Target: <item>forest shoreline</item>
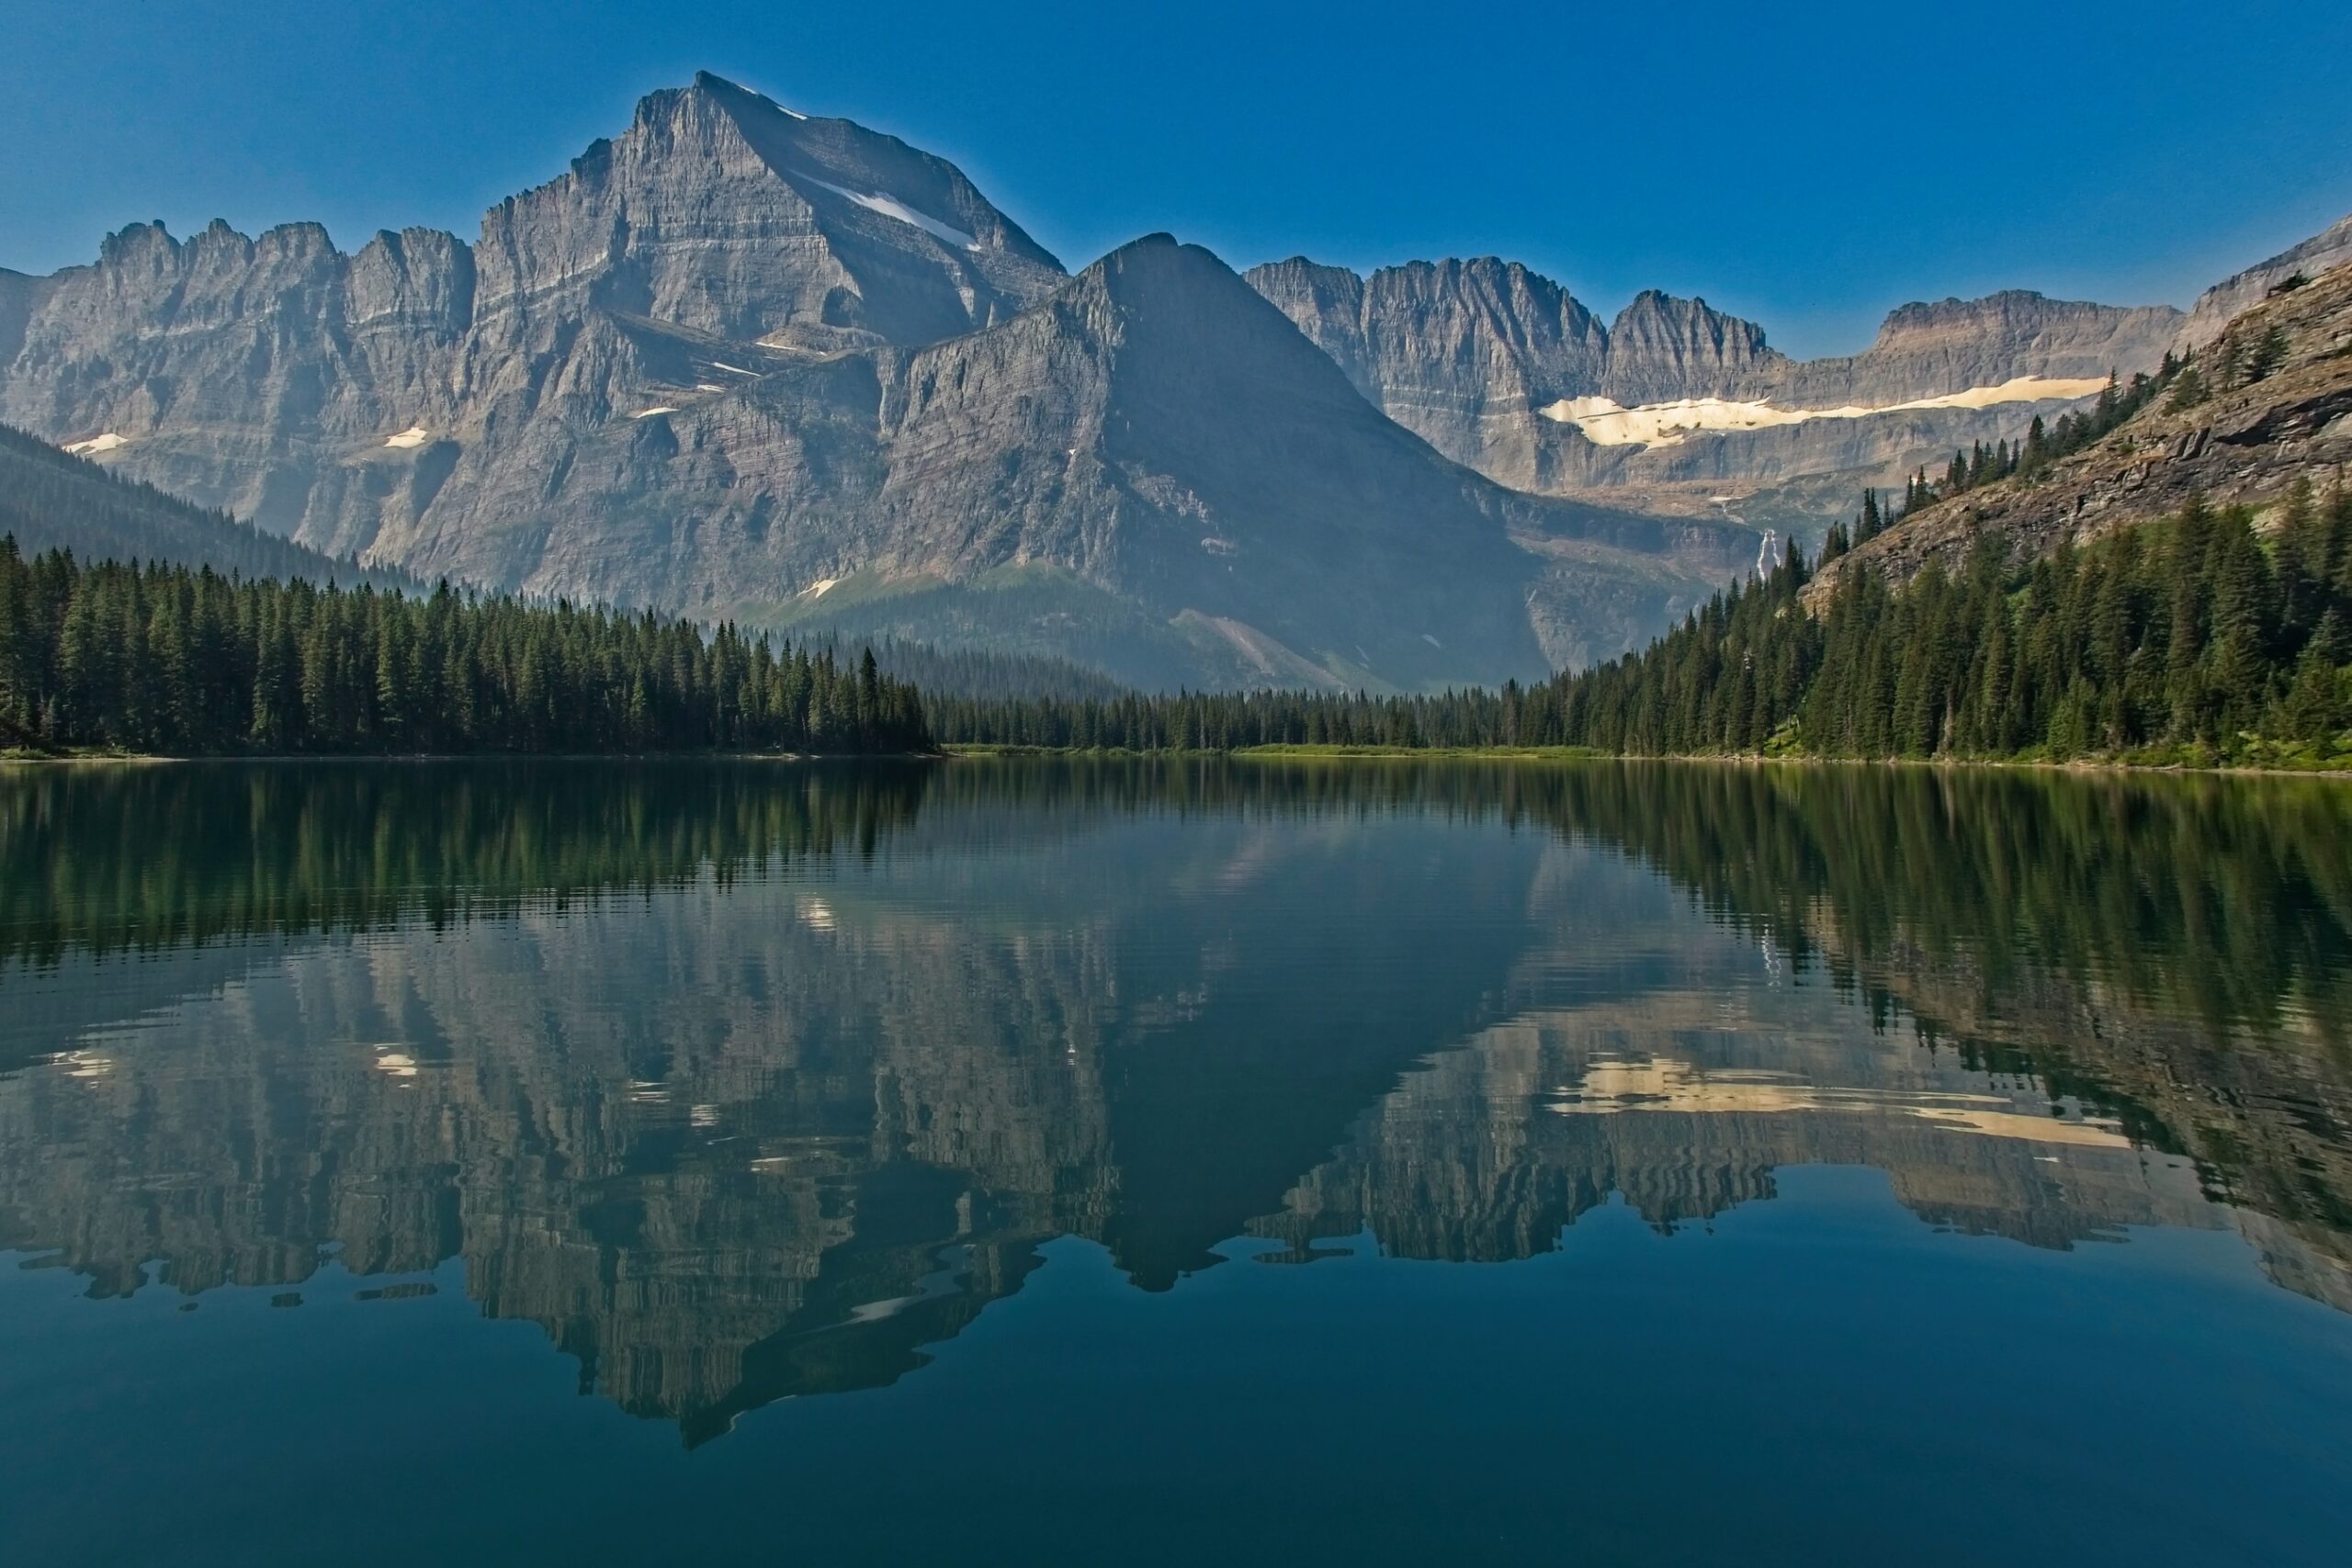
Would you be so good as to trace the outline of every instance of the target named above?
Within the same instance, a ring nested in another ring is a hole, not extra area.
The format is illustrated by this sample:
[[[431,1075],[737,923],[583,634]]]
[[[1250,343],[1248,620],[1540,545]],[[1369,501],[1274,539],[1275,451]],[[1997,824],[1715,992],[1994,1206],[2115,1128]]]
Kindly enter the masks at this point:
[[[1125,749],[967,744],[950,744],[943,749],[947,761],[1025,757],[1094,758],[1223,758],[1257,761],[1421,761],[1541,762],[1641,761],[1747,766],[1894,767],[1935,770],[2007,770],[2082,773],[2204,774],[2330,777],[2352,780],[2352,759],[2331,759],[2313,762],[2137,761],[2100,757],[2061,760],[1933,757],[1839,757],[1791,753],[1623,753],[1582,747],[1388,747],[1274,745],[1220,750],[1191,748],[1147,750]]]
[[[1275,745],[1225,749],[1179,748],[1151,750],[978,744],[950,744],[932,752],[861,753],[740,750],[355,753],[150,753],[84,749],[47,752],[0,749],[0,767],[196,765],[212,763],[403,765],[495,762],[591,762],[709,761],[798,763],[946,763],[1027,758],[1116,761],[1158,759],[1279,761],[1423,761],[1544,763],[1631,761],[1753,767],[1904,768],[1939,771],[2015,771],[2069,773],[2288,776],[2352,780],[2352,758],[2300,762],[2132,761],[2091,756],[2063,760],[1934,757],[1834,757],[1791,753],[1623,753],[1581,747],[1392,747]]]
[[[339,753],[149,753],[85,749],[46,752],[0,749],[0,768],[63,765],[191,765],[226,762],[280,764],[435,764],[491,762],[689,761],[859,762],[936,762],[946,759],[944,752],[793,752],[753,750],[684,750],[526,752],[522,751]]]

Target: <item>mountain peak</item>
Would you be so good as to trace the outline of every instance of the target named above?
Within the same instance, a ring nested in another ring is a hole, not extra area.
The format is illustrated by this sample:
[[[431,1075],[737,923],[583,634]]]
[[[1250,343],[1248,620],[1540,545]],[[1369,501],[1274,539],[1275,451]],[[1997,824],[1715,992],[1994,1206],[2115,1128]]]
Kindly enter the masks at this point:
[[[810,117],[750,87],[708,71],[696,71],[688,90],[705,94],[732,105],[743,106],[755,105],[763,109],[775,112],[796,120],[808,120]]]

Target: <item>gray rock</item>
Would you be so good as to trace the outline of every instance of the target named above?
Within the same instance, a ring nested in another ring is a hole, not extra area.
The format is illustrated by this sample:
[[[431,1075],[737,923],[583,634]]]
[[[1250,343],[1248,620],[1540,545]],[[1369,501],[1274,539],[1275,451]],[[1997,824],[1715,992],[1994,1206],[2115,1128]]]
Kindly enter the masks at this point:
[[[1071,653],[1147,683],[1279,682],[1414,688],[1541,675],[1552,667],[1529,602],[1595,607],[1571,640],[1603,656],[1637,644],[1668,611],[1736,571],[1753,545],[1736,528],[1686,530],[1508,493],[1446,460],[1366,403],[1332,363],[1209,253],[1157,235],[1125,247],[1005,324],[929,346],[857,349],[814,362],[781,362],[733,390],[634,422],[546,414],[514,451],[462,460],[442,500],[413,527],[385,534],[377,550],[418,570],[771,625],[802,621]],[[1514,540],[1584,540],[1586,555],[1564,566]],[[1103,616],[1125,624],[1114,637],[1087,628]],[[901,619],[920,590],[922,615]]]
[[[2209,288],[2200,296],[2177,335],[2177,346],[2186,349],[2202,348],[2217,337],[2233,316],[2263,300],[2274,288],[2298,276],[2314,279],[2322,273],[2352,259],[2352,215],[2348,215],[2318,234]]]
[[[878,343],[932,341],[1004,320],[1061,282],[1059,265],[946,163],[843,120],[801,119],[758,96],[709,76],[645,98],[628,132],[591,148],[565,175],[487,213],[477,247],[434,230],[379,235],[348,257],[315,225],[288,225],[250,241],[220,222],[182,243],[155,224],[133,225],[106,241],[96,264],[42,279],[0,280],[0,418],[62,442],[114,434],[127,442],[106,460],[139,477],[337,554],[415,529],[446,485],[513,450],[547,451],[553,437],[530,426],[627,416],[641,389],[724,382],[777,359]]]
[[[1877,408],[2029,377],[2086,378],[2153,368],[2179,327],[2180,312],[2165,308],[2118,309],[2010,291],[1978,300],[1907,305],[1890,314],[1871,349],[1849,357],[1797,362],[1770,348],[1760,327],[1693,300],[1645,291],[1608,328],[1553,281],[1500,260],[1408,264],[1363,277],[1297,258],[1252,269],[1248,278],[1337,361],[1366,396],[1447,455],[1512,488],[1558,494],[1707,479],[1737,487],[1841,469],[1876,469],[1944,455],[1974,440],[2013,438],[2051,404],[1928,411],[1693,436],[1669,446],[1601,446],[1540,411],[1563,399],[1602,396],[1627,407],[1712,397],[1795,409]]]

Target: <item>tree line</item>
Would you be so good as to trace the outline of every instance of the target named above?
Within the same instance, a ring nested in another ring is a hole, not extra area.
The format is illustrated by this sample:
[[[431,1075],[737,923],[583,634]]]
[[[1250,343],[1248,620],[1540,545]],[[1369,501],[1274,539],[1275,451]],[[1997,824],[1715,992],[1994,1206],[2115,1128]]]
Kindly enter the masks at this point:
[[[2017,567],[1987,538],[1957,575],[1932,565],[1902,590],[1870,572],[1849,572],[1817,615],[1799,603],[1814,569],[1792,541],[1770,574],[1721,591],[1646,650],[1532,686],[1396,697],[1286,692],[1123,696],[1111,701],[940,702],[932,716],[943,741],[1022,746],[1215,750],[1269,745],[1415,748],[1584,747],[1625,755],[1797,753],[1839,757],[2068,758],[2087,755],[2333,757],[2352,715],[2352,498],[2339,483],[2324,499],[2299,482],[2267,539],[2245,510],[2191,503],[2181,514]]]
[[[10,536],[0,536],[0,743],[43,749],[107,748],[185,754],[279,753],[634,752],[719,750],[876,753],[929,750],[932,743],[917,688],[880,672],[870,649],[853,664],[722,625],[713,633],[684,621],[560,603],[548,606],[440,587],[427,594],[223,575],[209,568],[107,561],[85,565],[60,548],[26,559]]]
[[[1957,574],[1932,566],[1905,589],[1858,570],[1813,615],[1799,599],[1821,562],[1886,523],[1872,492],[1849,536],[1833,535],[1812,562],[1792,542],[1769,574],[1725,588],[1645,651],[1535,684],[1411,696],[1295,692],[1137,694],[1072,677],[1067,667],[895,649],[896,662],[969,678],[972,692],[941,695],[828,641],[798,645],[655,615],[437,589],[429,593],[224,575],[206,567],[81,561],[61,549],[28,558],[0,536],[0,745],[217,754],[754,750],[915,753],[941,742],[1081,750],[1216,751],[1280,745],[1414,749],[1579,747],[1628,755],[1787,753],[1846,757],[2066,758],[2086,755],[2328,762],[2344,751],[2352,708],[2352,501],[2339,481],[2325,497],[2300,483],[2266,536],[2245,510],[2204,506],[2018,567],[1988,538]],[[2013,472],[2096,439],[2188,371],[2172,366],[1984,462]],[[1916,479],[1907,504],[1970,481],[1965,461],[1939,484]]]

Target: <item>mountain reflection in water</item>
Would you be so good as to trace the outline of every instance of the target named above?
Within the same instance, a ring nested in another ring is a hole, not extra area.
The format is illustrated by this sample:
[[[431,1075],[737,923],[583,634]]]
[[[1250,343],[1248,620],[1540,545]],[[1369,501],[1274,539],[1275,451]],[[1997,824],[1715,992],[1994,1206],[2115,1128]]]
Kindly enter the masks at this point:
[[[1551,1250],[1588,1210],[1618,1200],[1668,1232],[1774,1196],[1777,1171],[1814,1163],[1876,1167],[1922,1222],[2054,1249],[2123,1238],[2131,1226],[2237,1231],[2278,1285],[2351,1310],[2352,793],[2330,781],[2086,778],[1877,769],[1004,761],[861,768],[758,763],[232,766],[17,771],[0,781],[0,1245],[86,1277],[92,1296],[245,1286],[293,1293],[325,1271],[416,1277],[453,1258],[484,1314],[538,1323],[591,1391],[702,1442],[775,1398],[890,1384],[1024,1280],[1054,1236],[1087,1237],[1145,1292],[1204,1269],[1308,1260],[1364,1232],[1389,1256],[1498,1263]]]

